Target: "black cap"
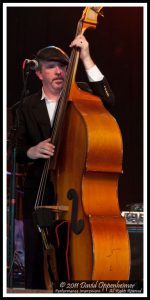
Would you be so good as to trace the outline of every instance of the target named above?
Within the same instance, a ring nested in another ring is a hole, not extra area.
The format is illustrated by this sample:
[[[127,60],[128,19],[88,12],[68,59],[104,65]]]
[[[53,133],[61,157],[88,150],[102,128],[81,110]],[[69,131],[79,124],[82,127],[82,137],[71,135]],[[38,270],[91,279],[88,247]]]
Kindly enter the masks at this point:
[[[57,47],[53,46],[49,46],[47,47],[46,47],[42,49],[37,52],[36,57],[37,60],[50,61],[57,61],[61,62],[65,64],[68,64],[69,60],[69,58],[67,54],[61,49]]]

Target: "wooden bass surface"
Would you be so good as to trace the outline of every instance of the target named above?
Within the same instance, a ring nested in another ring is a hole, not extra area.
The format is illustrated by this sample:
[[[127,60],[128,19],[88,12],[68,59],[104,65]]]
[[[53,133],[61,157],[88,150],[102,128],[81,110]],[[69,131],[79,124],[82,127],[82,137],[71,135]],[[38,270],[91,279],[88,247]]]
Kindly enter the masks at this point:
[[[63,218],[72,222],[72,210],[76,215],[73,221],[74,222],[70,238],[70,264],[71,280],[126,280],[129,278],[130,266],[130,251],[128,234],[124,218],[121,215],[118,202],[118,180],[119,176],[122,171],[122,157],[123,153],[122,140],[119,127],[115,119],[105,108],[99,98],[88,93],[79,90],[74,83],[69,98],[65,122],[63,130],[63,136],[56,172],[56,180],[58,205],[63,205],[68,206],[69,210],[65,212]],[[77,207],[73,207],[75,201]]]

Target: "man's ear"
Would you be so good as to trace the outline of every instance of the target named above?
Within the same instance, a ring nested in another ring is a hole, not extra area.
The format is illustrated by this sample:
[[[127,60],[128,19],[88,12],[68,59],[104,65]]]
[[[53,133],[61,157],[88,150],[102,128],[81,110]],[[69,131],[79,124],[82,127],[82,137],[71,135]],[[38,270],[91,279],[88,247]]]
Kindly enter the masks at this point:
[[[38,70],[35,72],[37,77],[41,80],[43,80],[43,77],[40,70]]]

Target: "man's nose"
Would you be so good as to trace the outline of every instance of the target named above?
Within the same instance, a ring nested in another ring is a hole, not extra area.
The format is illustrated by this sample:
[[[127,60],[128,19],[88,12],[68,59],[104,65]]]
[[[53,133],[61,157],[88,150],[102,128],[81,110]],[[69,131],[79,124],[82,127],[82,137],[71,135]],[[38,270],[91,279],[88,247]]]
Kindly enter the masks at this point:
[[[61,73],[61,68],[58,66],[56,66],[55,69],[56,73],[59,73],[57,74]]]

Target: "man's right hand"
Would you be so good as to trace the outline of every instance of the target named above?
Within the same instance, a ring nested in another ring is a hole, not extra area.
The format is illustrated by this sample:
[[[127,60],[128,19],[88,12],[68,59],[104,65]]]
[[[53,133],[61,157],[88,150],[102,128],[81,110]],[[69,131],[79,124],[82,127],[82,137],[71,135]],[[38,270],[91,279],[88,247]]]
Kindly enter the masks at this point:
[[[46,158],[44,159],[49,158],[54,155],[55,146],[49,142],[52,140],[49,138],[47,139],[28,149],[27,154],[27,156],[31,159]]]

